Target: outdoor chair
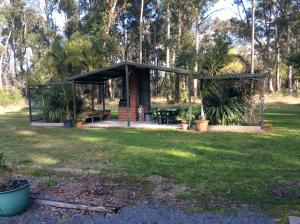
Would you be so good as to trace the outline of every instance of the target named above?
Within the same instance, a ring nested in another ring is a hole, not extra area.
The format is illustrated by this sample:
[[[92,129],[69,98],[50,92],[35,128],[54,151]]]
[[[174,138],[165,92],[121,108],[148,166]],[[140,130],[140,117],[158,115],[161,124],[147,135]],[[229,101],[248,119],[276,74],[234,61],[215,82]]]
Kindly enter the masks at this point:
[[[157,123],[159,124],[159,119],[160,121],[159,117],[159,113],[157,108],[154,108],[152,109],[153,121],[152,121],[154,124]]]
[[[170,112],[169,112],[165,110],[159,110],[159,118],[160,122],[158,123],[163,124],[169,124],[170,118]]]

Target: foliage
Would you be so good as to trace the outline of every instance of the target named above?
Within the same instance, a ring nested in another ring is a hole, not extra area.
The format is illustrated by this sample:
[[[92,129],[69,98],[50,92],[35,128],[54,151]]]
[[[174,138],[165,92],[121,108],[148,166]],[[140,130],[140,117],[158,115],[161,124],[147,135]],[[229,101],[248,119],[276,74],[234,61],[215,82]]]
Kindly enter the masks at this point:
[[[204,97],[203,102],[206,115],[211,124],[218,125],[225,125],[240,124],[245,121],[246,104],[241,97],[241,93],[238,92],[232,88],[223,88],[217,93],[212,93]]]
[[[6,106],[19,104],[23,99],[23,97],[20,90],[17,89],[10,92],[11,91],[1,90],[0,88],[0,106]]]
[[[0,152],[0,191],[8,186],[11,180],[12,172],[12,168],[7,164],[6,159],[6,154],[5,156],[4,152]]]
[[[300,79],[300,53],[294,53],[296,54],[291,54],[286,57],[287,64],[294,67],[297,71],[297,78]]]
[[[77,122],[84,122],[85,120],[85,118],[84,113],[79,113],[76,117]]]
[[[190,115],[187,107],[186,109],[185,109],[183,109],[180,114],[181,115],[178,115],[176,119],[179,121],[181,121],[183,123],[187,123],[191,124],[194,121],[195,117],[192,113],[190,117]]]
[[[187,110],[183,110],[180,114],[181,115],[177,116],[177,120],[182,121],[180,122],[187,123],[189,120],[189,114]]]
[[[199,55],[198,64],[199,62],[199,70],[202,75],[206,75],[210,76],[221,75],[229,73],[238,73],[245,72],[247,69],[242,57],[234,54],[233,53],[230,48],[230,42],[223,36],[217,36],[215,39],[215,44],[205,53]]]
[[[47,98],[45,107],[46,121],[51,122],[60,122],[64,120],[65,119],[70,119],[70,117],[74,114],[73,107],[73,102],[72,91],[70,87],[64,86],[60,86],[62,87],[56,87],[52,88],[49,92],[49,95],[45,98]],[[77,113],[81,111],[83,106],[83,101],[80,97],[76,97],[76,103]]]

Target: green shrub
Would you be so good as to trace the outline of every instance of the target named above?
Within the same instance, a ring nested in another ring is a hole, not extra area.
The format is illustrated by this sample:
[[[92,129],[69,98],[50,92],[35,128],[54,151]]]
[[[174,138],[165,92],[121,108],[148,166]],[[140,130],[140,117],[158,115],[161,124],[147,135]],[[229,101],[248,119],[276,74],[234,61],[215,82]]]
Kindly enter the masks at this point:
[[[212,93],[203,98],[204,108],[206,115],[207,119],[211,121],[209,122],[214,125],[227,125],[240,124],[244,122],[245,120],[246,104],[242,101],[241,93],[233,89],[229,88],[224,88],[217,93]]]
[[[45,97],[46,98],[45,107],[45,113],[46,121],[49,122],[62,122],[67,116],[67,112],[66,103],[68,106],[68,110],[71,114],[72,115],[74,114],[73,109],[73,104],[72,89],[68,87],[53,87]],[[83,99],[77,96],[76,95],[75,103],[76,101],[77,114],[81,112],[82,111],[83,103]],[[66,95],[65,93],[64,93],[63,88],[65,88]],[[65,102],[67,99],[67,103]]]
[[[4,106],[15,105],[21,102],[23,98],[20,90],[8,91],[4,90],[0,90],[0,106]]]

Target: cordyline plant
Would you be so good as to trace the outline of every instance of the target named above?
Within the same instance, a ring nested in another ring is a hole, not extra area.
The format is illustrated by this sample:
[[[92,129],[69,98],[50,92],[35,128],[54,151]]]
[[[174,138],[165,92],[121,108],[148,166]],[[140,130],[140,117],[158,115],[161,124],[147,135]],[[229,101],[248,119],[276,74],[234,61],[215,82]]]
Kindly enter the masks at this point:
[[[212,94],[218,94],[218,92],[216,84],[213,82],[209,82],[207,85],[202,87],[200,91],[199,97],[200,101],[200,112],[199,119],[202,120],[206,120],[206,115],[204,109],[204,98],[209,95]]]
[[[0,191],[3,190],[7,189],[10,185],[12,181],[12,174],[13,170],[10,166],[6,164],[6,160],[5,156],[3,152],[0,152]]]

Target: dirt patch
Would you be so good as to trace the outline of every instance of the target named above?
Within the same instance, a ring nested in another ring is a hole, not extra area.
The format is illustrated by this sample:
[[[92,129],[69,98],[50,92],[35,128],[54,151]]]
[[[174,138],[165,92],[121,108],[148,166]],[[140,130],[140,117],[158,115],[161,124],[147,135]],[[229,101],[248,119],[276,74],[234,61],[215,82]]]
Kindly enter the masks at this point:
[[[159,202],[170,205],[175,205],[178,207],[186,208],[191,207],[192,204],[191,201],[187,202],[188,201],[180,199],[177,197],[180,193],[181,194],[188,192],[191,192],[189,188],[183,185],[177,185],[172,182],[167,178],[160,176],[153,175],[148,177],[147,180],[149,182],[149,186],[151,187],[149,199],[155,201],[155,202]]]
[[[275,188],[271,189],[269,193],[275,197],[284,199],[295,200],[300,200],[300,181],[290,181],[279,184]]]
[[[80,178],[62,178],[58,177],[44,178],[37,178],[32,182],[31,191],[34,197],[45,199],[74,203],[80,203],[89,205],[113,207],[122,207],[137,203],[142,196],[144,185],[141,183],[133,183],[125,181],[117,182],[105,179],[97,175],[88,175]]]
[[[188,209],[196,205],[190,200],[186,200],[178,198],[178,194],[189,192],[192,190],[184,186],[175,184],[167,178],[159,176],[151,176],[147,178],[122,176],[118,175],[112,176],[103,176],[102,174],[90,172],[91,171],[76,170],[76,172],[71,172],[68,168],[69,174],[65,173],[66,169],[60,172],[52,170],[51,175],[43,176],[33,176],[29,177],[31,184],[30,188],[32,197],[35,198],[58,201],[69,203],[73,203],[84,204],[94,206],[101,206],[120,209],[126,207],[139,204],[146,201],[157,203],[163,203],[167,205],[174,206],[184,209]],[[67,218],[73,215],[87,213],[83,211],[48,207],[44,209],[49,211],[55,215],[62,218]]]

